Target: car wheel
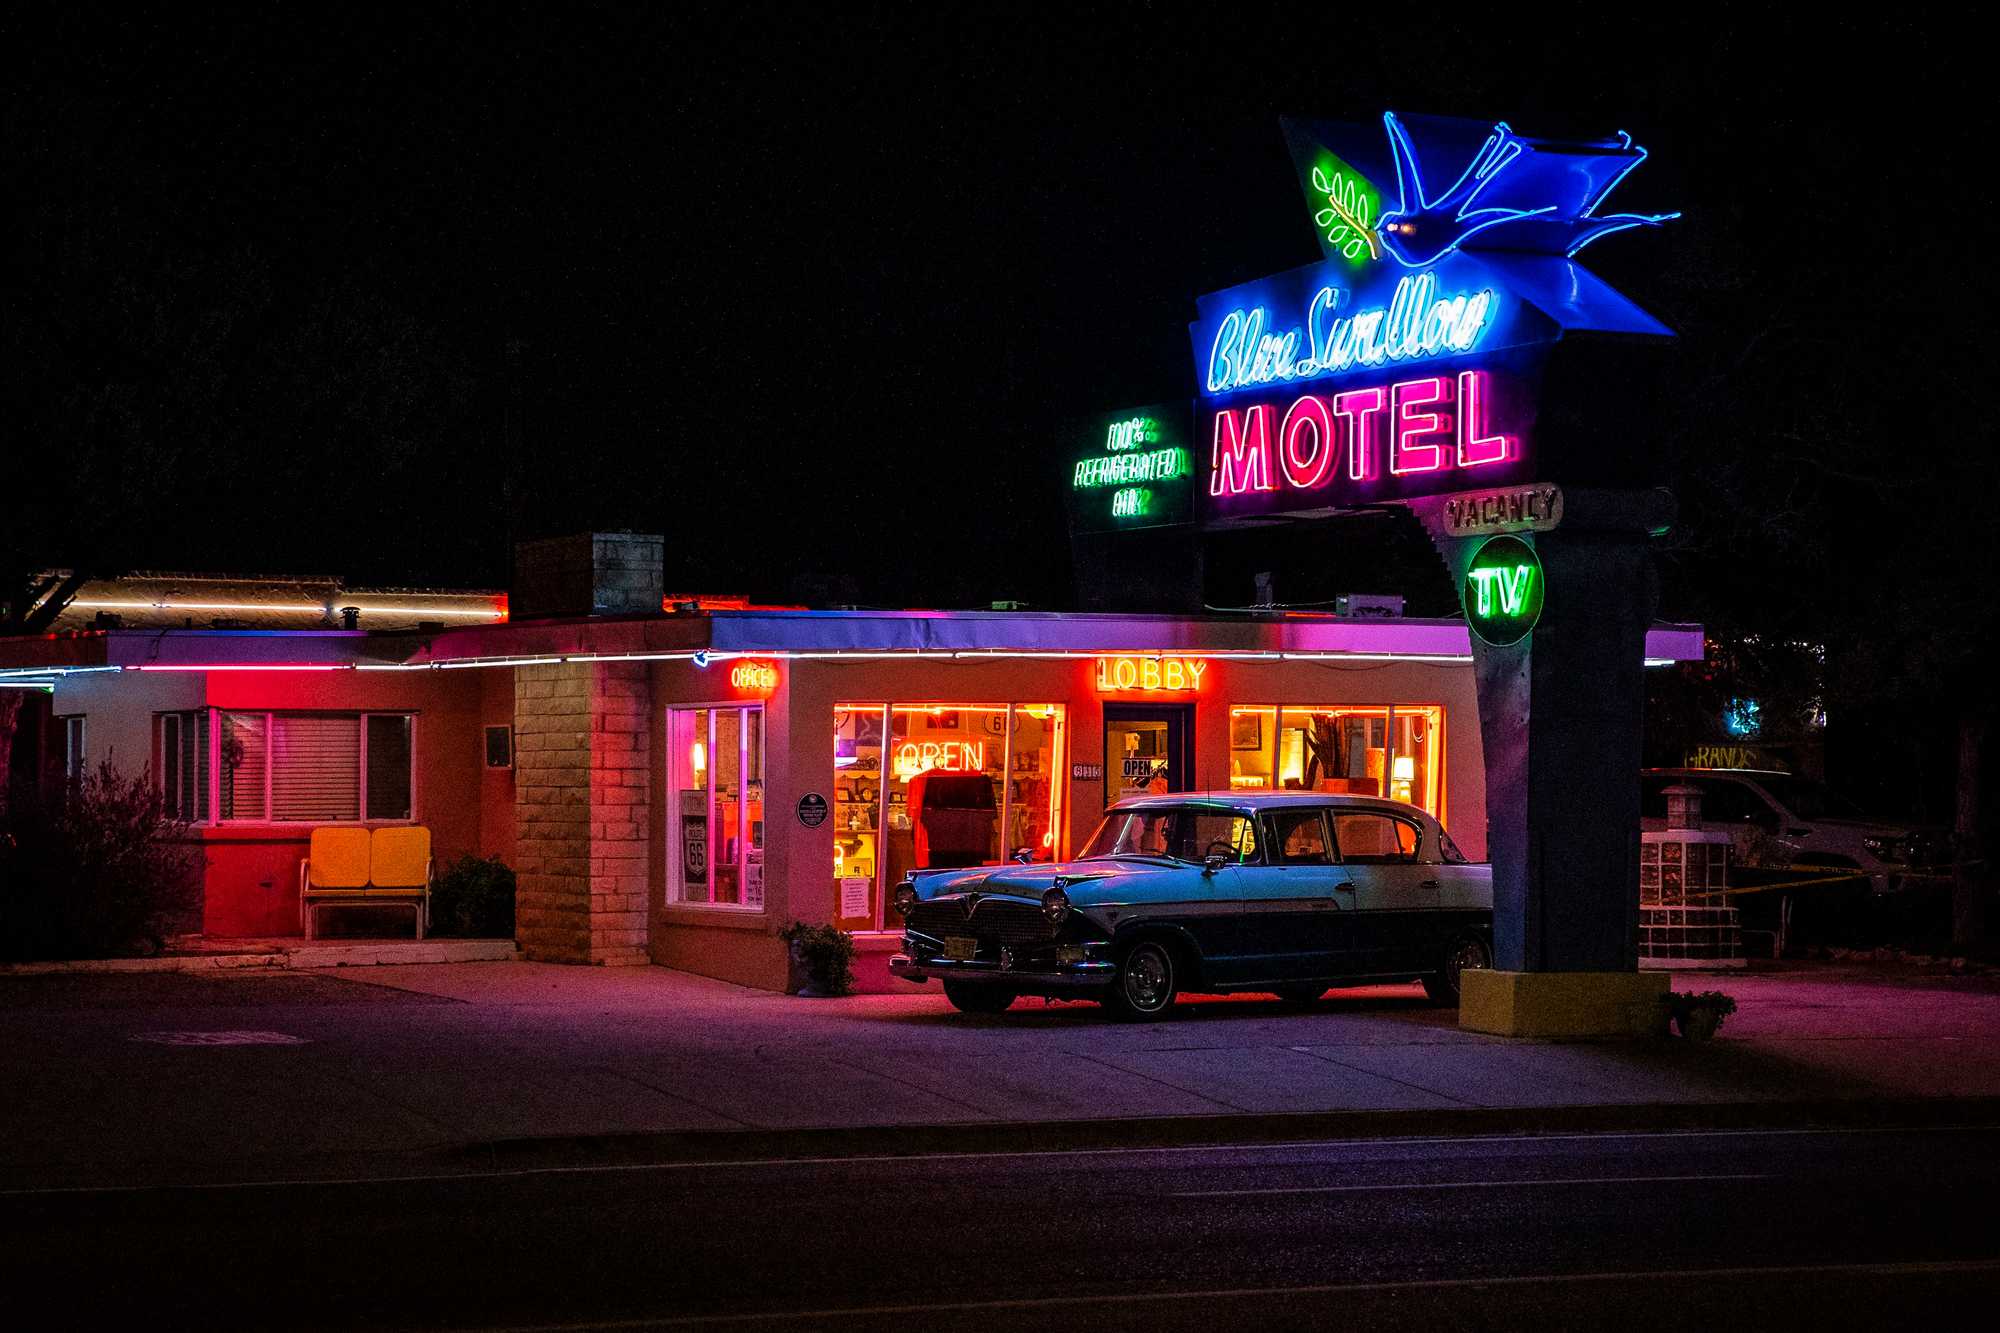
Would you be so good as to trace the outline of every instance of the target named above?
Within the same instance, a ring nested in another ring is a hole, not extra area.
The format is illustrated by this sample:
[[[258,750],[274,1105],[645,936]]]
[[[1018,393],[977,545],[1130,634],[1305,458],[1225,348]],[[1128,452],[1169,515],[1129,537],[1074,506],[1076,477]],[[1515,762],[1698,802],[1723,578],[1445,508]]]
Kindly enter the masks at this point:
[[[1173,952],[1161,942],[1148,940],[1135,944],[1124,955],[1113,983],[1104,1000],[1106,1008],[1119,1018],[1136,1021],[1159,1019],[1170,1010],[1177,993],[1177,965]]]
[[[1017,997],[1017,993],[1005,987],[973,983],[947,979],[943,981],[944,994],[950,1004],[961,1012],[976,1014],[998,1014],[1008,1009]]]
[[[1277,988],[1274,993],[1281,1002],[1287,1006],[1303,1008],[1315,1004],[1326,992],[1328,987],[1321,984],[1295,984]]]
[[[1491,948],[1477,936],[1464,936],[1453,941],[1447,948],[1440,971],[1423,977],[1422,983],[1429,998],[1438,1005],[1456,1007],[1460,1000],[1460,976],[1463,971],[1491,968],[1492,964]]]

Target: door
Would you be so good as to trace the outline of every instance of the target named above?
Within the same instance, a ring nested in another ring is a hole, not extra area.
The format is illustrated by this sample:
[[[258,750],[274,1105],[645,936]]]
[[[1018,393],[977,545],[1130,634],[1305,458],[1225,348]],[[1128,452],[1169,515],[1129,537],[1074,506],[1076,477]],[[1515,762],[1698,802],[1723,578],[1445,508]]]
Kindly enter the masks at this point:
[[[1266,863],[1251,880],[1262,899],[1245,905],[1261,939],[1270,977],[1275,980],[1328,979],[1351,970],[1349,937],[1352,911],[1340,904],[1348,874],[1336,864],[1324,812],[1318,807],[1273,810],[1264,815]]]
[[[1188,705],[1105,704],[1104,709],[1104,776],[1107,807],[1115,801],[1136,795],[1186,791],[1192,789],[1192,708]]]
[[[1418,861],[1421,832],[1415,823],[1386,812],[1367,810],[1334,810],[1331,820],[1337,854],[1347,877],[1337,896],[1350,911],[1353,972],[1382,974],[1425,969],[1433,963],[1440,947],[1441,867]]]

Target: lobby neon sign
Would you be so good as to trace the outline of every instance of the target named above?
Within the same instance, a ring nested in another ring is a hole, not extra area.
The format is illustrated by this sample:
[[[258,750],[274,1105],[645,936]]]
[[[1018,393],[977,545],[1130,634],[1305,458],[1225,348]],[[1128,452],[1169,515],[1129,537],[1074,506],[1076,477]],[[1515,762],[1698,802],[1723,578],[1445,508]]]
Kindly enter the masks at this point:
[[[1220,320],[1211,346],[1205,380],[1208,393],[1215,394],[1426,358],[1458,355],[1474,350],[1490,321],[1495,294],[1488,288],[1441,297],[1434,274],[1422,272],[1400,278],[1388,305],[1337,313],[1353,301],[1350,291],[1323,285],[1308,302],[1304,324],[1281,331],[1269,331],[1270,316],[1262,306],[1231,310]]]
[[[1520,457],[1519,437],[1493,429],[1488,420],[1492,396],[1488,372],[1471,369],[1454,375],[1434,375],[1322,397],[1308,393],[1291,403],[1281,419],[1273,403],[1215,412],[1209,494],[1218,497],[1281,490],[1312,491],[1327,487],[1338,472],[1354,483],[1370,482],[1387,472],[1394,477],[1505,464]]]
[[[1203,659],[1177,656],[1165,657],[1114,656],[1096,658],[1096,687],[1099,692],[1199,693],[1208,663]]]

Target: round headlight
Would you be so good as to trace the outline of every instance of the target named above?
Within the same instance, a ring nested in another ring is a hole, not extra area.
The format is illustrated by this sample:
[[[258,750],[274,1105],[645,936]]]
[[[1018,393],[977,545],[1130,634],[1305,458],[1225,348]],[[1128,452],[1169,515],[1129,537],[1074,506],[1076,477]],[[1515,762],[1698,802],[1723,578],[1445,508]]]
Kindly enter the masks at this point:
[[[1059,925],[1065,920],[1071,909],[1070,901],[1062,887],[1052,887],[1043,894],[1041,904],[1043,913],[1052,925]]]
[[[898,885],[893,894],[892,903],[898,914],[905,917],[909,915],[917,900],[916,892],[913,886],[907,882]]]

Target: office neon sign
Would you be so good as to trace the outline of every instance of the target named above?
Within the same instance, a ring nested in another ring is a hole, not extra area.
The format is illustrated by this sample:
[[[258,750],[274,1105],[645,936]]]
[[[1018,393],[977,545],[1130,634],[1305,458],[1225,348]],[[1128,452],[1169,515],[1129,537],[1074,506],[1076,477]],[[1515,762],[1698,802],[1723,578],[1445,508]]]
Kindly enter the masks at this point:
[[[735,663],[730,670],[729,677],[732,688],[741,693],[762,696],[767,696],[775,692],[779,682],[779,674],[776,665],[767,662],[746,660]]]

